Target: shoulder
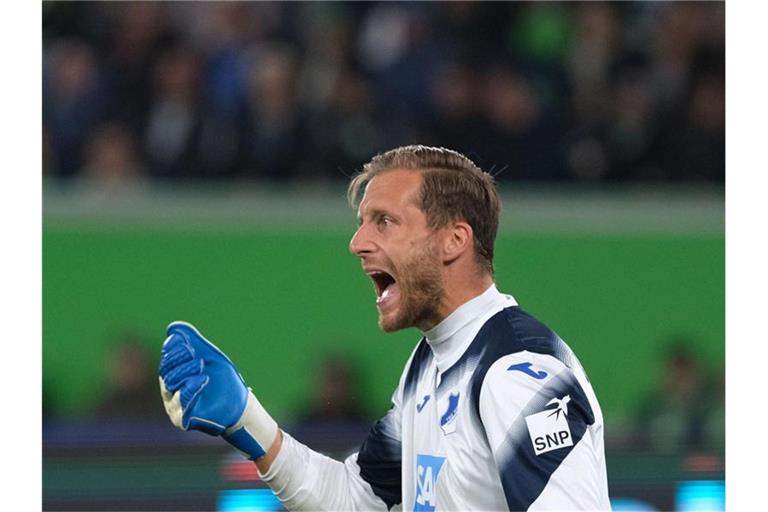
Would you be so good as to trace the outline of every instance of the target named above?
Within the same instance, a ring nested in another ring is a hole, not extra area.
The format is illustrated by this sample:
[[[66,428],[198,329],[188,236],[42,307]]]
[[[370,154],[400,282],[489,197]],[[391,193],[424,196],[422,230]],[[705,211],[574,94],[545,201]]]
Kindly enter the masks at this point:
[[[496,359],[515,352],[528,351],[533,353],[550,355],[568,364],[570,351],[563,341],[553,330],[518,306],[512,306],[502,310],[488,320],[479,331],[476,340],[479,349],[482,353],[484,361],[491,364]]]
[[[512,409],[522,409],[532,399],[548,388],[555,387],[562,387],[565,382],[572,383],[576,381],[574,373],[562,361],[551,355],[532,352],[527,350],[504,355],[495,360],[478,382],[476,399],[481,412],[483,408],[492,408],[497,404],[501,404]]]
[[[491,396],[513,395],[516,400],[522,401],[536,393],[556,375],[573,377],[574,371],[580,371],[580,364],[567,344],[551,329],[518,306],[513,306],[503,310],[487,321],[478,334],[474,343],[477,363],[472,375],[471,392],[475,407],[478,413],[481,391],[488,389],[492,391]]]

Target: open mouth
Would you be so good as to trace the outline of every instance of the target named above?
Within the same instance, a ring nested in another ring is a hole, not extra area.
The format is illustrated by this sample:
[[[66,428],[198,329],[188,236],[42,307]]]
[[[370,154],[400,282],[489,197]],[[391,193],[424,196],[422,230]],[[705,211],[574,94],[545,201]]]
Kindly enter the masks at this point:
[[[395,278],[391,275],[382,271],[374,271],[369,273],[369,275],[373,281],[376,291],[377,303],[381,303],[388,298],[391,288],[396,282]]]

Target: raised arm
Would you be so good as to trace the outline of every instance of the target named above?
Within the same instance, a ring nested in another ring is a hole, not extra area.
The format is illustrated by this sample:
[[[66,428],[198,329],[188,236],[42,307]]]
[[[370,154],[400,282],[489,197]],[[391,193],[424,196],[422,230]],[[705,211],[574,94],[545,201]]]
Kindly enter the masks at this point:
[[[160,388],[166,411],[174,425],[183,430],[195,430],[223,438],[256,464],[266,482],[289,510],[387,510],[399,499],[400,479],[399,425],[393,411],[377,423],[358,454],[352,455],[344,462],[339,462],[310,449],[280,430],[276,422],[261,405],[230,359],[189,323],[175,321],[168,328],[161,354],[159,373]]]

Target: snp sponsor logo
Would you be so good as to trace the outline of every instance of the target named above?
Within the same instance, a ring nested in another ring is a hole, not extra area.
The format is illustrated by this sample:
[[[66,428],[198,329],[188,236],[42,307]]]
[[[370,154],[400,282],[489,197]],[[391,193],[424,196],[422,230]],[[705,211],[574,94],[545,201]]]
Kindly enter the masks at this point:
[[[529,416],[525,418],[534,451],[537,456],[550,451],[566,447],[573,446],[573,442],[567,418],[568,410],[567,405],[570,400],[570,396],[566,395],[560,399],[554,398],[547,403],[547,408],[553,404],[557,406]]]
[[[435,511],[436,501],[435,487],[438,476],[445,461],[445,457],[417,454],[417,461],[416,490],[416,496],[413,511]]]

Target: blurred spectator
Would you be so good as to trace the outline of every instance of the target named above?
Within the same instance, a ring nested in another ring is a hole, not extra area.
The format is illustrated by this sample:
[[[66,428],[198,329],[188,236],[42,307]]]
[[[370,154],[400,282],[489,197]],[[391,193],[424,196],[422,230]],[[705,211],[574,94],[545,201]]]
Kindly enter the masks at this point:
[[[358,395],[360,391],[358,376],[352,363],[341,355],[327,355],[318,368],[317,378],[308,403],[302,408],[303,412],[290,431],[296,438],[304,442],[311,443],[323,452],[342,454],[358,447],[365,437],[372,423],[371,419],[361,410]]]
[[[155,65],[152,79],[154,88],[154,94],[149,107],[144,133],[144,148],[153,175],[161,177],[194,176],[199,174],[199,140],[201,121],[200,57],[192,48],[184,45],[178,45],[164,50]]]
[[[303,114],[299,104],[295,101],[297,68],[297,57],[293,47],[288,45],[270,45],[254,50],[250,64],[247,84],[248,116],[245,143],[246,152],[245,169],[249,176],[264,177],[274,179],[288,179],[294,176],[302,156],[303,130]]]
[[[51,157],[48,162],[55,163],[54,174],[63,177],[69,177],[80,171],[83,161],[83,150],[87,142],[86,137],[101,115],[106,98],[103,79],[97,66],[95,53],[91,47],[83,41],[70,39],[55,42],[44,57],[43,70],[43,124]]]
[[[327,105],[323,108],[312,113],[307,125],[312,135],[312,146],[307,157],[315,160],[316,164],[303,170],[303,177],[314,178],[333,178],[342,179],[353,174],[365,160],[367,156],[383,150],[385,142],[384,132],[376,121],[373,93],[370,80],[356,70],[347,67],[341,70],[336,80]]]
[[[139,172],[162,178],[344,179],[375,151],[405,143],[422,142],[461,149],[506,180],[642,181],[688,181],[724,183],[724,14],[722,2],[455,2],[333,2],[48,2],[43,10],[43,126],[46,175],[65,178],[84,176],[85,150],[105,119],[125,126],[136,140]]]
[[[441,59],[441,50],[436,43],[433,25],[430,20],[428,3],[381,2],[374,5],[364,19],[359,36],[359,52],[361,65],[371,75],[377,110],[376,121],[384,130],[390,145],[394,146],[410,143],[419,135],[422,122],[429,111],[430,97],[430,85]]]
[[[568,79],[566,66],[569,51],[573,51],[572,36],[574,22],[573,5],[560,2],[526,2],[516,16],[510,20],[507,35],[512,54],[532,85],[540,102],[545,109],[555,109],[560,110],[566,96]]]
[[[89,183],[118,192],[122,189],[131,187],[142,181],[145,172],[141,165],[137,151],[135,139],[127,126],[116,122],[107,122],[95,128],[89,138],[85,153],[85,161],[83,171],[84,176]]]
[[[609,101],[609,116],[606,128],[606,143],[612,171],[608,177],[617,180],[627,180],[633,178],[658,179],[663,178],[662,171],[654,169],[656,131],[659,125],[655,116],[654,96],[650,88],[649,70],[642,59],[634,60],[620,64],[613,83],[612,94]]]
[[[201,48],[206,58],[204,82],[205,100],[205,109],[200,136],[199,163],[206,177],[232,177],[243,167],[243,140],[248,114],[249,46],[253,38],[261,37],[267,15],[255,20],[248,4],[236,2],[219,2],[209,8],[202,2],[190,3],[186,7],[191,10],[182,22],[187,26],[196,27],[196,33],[191,34],[197,48]]]
[[[562,179],[565,172],[562,156],[563,142],[560,137],[562,132],[557,112],[547,109],[529,81],[519,72],[506,66],[499,66],[491,69],[485,76],[485,83],[481,92],[486,123],[483,131],[483,144],[478,150],[482,167],[493,174],[503,170],[498,176],[503,179],[550,180]]]
[[[135,334],[125,333],[119,337],[110,350],[106,369],[106,380],[104,393],[94,412],[101,418],[132,419],[153,419],[167,421],[159,391],[157,376],[156,357]]]
[[[725,83],[721,74],[710,74],[697,79],[692,87],[691,100],[678,119],[667,124],[663,139],[665,151],[660,156],[664,158],[663,167],[668,170],[668,177],[677,181],[706,182],[723,182],[725,178]]]
[[[718,370],[712,383],[713,387],[712,396],[713,398],[709,412],[702,427],[702,446],[719,451],[724,452],[726,439],[725,430],[726,411],[725,408],[725,370],[724,366]]]
[[[574,37],[567,64],[570,77],[573,112],[580,124],[590,126],[604,122],[608,113],[605,99],[609,93],[611,68],[618,54],[621,50],[619,27],[616,4],[608,2],[586,2],[576,5]]]
[[[566,64],[570,79],[572,119],[566,147],[567,171],[570,177],[585,181],[604,180],[612,169],[605,137],[611,117],[611,104],[612,70],[621,50],[620,29],[616,4],[608,2],[585,2],[576,5],[572,46]]]
[[[479,161],[482,155],[484,135],[483,103],[478,101],[481,96],[482,77],[475,73],[472,64],[458,60],[446,64],[438,71],[432,85],[432,104],[433,108],[432,121],[428,134],[427,143],[453,148]]]
[[[688,340],[680,338],[670,340],[659,370],[659,386],[649,394],[641,405],[635,423],[634,443],[637,449],[678,453],[684,453],[721,448],[725,439],[716,439],[725,430],[718,423],[724,420],[724,379],[715,379],[708,375],[693,351]]]
[[[155,2],[130,1],[121,3],[101,2],[90,3],[91,9],[104,17],[101,24],[106,32],[102,37],[103,67],[105,73],[109,78],[109,82],[113,95],[113,100],[109,106],[108,114],[122,119],[137,133],[145,128],[145,123],[153,91],[153,74],[156,62],[164,47],[168,45],[173,36],[166,22],[162,4]]]

